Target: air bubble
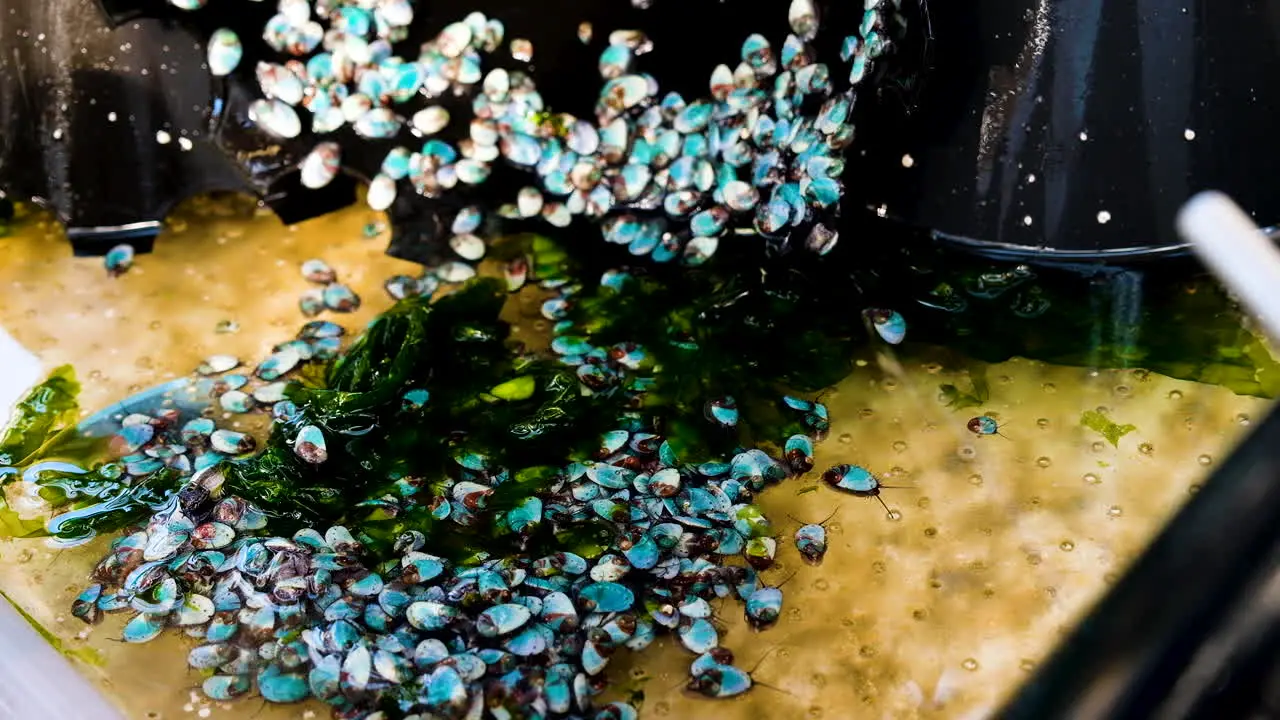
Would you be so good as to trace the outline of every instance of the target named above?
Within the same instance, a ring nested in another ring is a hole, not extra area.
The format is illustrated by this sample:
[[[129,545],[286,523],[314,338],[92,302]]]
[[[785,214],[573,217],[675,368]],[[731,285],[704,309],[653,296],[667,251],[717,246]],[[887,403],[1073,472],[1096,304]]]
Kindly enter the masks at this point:
[[[659,701],[653,705],[652,710],[655,715],[664,716],[668,715],[671,709],[670,704],[665,701]]]
[[[849,433],[843,433],[838,438],[839,442],[843,444],[849,444],[853,441],[853,436]]]
[[[981,486],[983,483],[983,477],[979,474],[972,474],[968,479],[969,483],[975,486]]]
[[[1178,390],[1172,390],[1167,395],[1168,399],[1175,400],[1179,400],[1183,398],[1183,393]]]
[[[1039,418],[1036,422],[1037,426],[1041,429],[1045,429],[1049,427],[1050,421],[1046,418]]]
[[[1060,543],[1059,547],[1062,551],[1067,552],[1073,551],[1075,548],[1075,544],[1069,540],[1065,540]]]
[[[1192,129],[1189,128],[1184,130],[1184,139],[1188,141],[1193,141],[1196,137],[1196,132]]]
[[[1093,452],[1098,453],[1102,452],[1108,447],[1105,443],[1101,441],[1095,441],[1091,444],[1091,448]]]
[[[1095,485],[1100,484],[1101,481],[1099,476],[1095,474],[1091,473],[1087,473],[1082,478],[1085,483]]]
[[[1052,463],[1051,459],[1046,456],[1042,456],[1036,459],[1036,463],[1039,467],[1044,468],[1049,467]]]
[[[913,157],[909,154],[904,154],[901,161],[904,168],[910,168],[914,166],[915,162]]]
[[[1243,426],[1247,426],[1251,424],[1251,419],[1249,415],[1241,413],[1237,415],[1235,419],[1237,423]]]
[[[1047,382],[1042,385],[1042,390],[1047,393],[1051,394],[1056,392],[1056,384],[1049,382]]]
[[[925,536],[931,538],[936,537],[937,533],[937,529],[932,527],[928,527],[923,531]]]
[[[1201,454],[1197,459],[1198,463],[1203,466],[1207,466],[1211,464],[1213,460],[1211,456],[1207,454]]]
[[[1028,216],[1024,216],[1023,221],[1024,225],[1030,227],[1033,223],[1033,219],[1029,214]]]
[[[822,591],[829,589],[829,582],[824,579],[819,579],[814,581],[813,586],[816,589]]]
[[[964,669],[970,671],[975,671],[979,668],[979,664],[977,660],[973,658],[966,658],[961,664]]]
[[[1127,397],[1132,394],[1132,389],[1126,385],[1119,385],[1114,388],[1114,392],[1118,395],[1123,397]]]
[[[1105,224],[1109,222],[1111,218],[1111,215],[1108,211],[1104,210],[1098,212],[1097,216],[1097,220],[1099,224]]]
[[[1150,442],[1145,442],[1140,444],[1138,449],[1141,454],[1149,456],[1154,454],[1154,447]]]
[[[1121,507],[1117,505],[1113,505],[1108,508],[1107,514],[1112,517],[1119,517],[1124,513]]]
[[[907,448],[907,443],[900,440],[893,442],[892,446],[895,451],[900,453],[905,451]]]
[[[876,651],[874,647],[869,645],[860,646],[859,653],[863,658],[871,658],[876,655]]]
[[[1029,659],[1023,659],[1019,665],[1020,669],[1026,672],[1032,672],[1035,668],[1035,662]]]
[[[902,516],[901,512],[895,509],[891,509],[886,515],[887,519],[891,521],[896,521],[901,520]]]

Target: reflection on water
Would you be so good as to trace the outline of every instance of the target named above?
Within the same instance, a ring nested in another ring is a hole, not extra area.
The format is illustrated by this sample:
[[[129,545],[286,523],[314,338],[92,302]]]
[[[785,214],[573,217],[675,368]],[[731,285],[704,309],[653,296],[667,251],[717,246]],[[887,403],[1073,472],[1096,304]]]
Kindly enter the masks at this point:
[[[861,356],[854,373],[826,395],[833,422],[829,438],[818,446],[816,471],[763,493],[759,502],[781,531],[777,581],[790,577],[782,621],[763,633],[747,629],[737,602],[723,605],[724,642],[766,684],[742,699],[714,704],[681,693],[690,656],[676,644],[664,640],[633,663],[614,662],[614,679],[621,690],[644,693],[644,715],[682,717],[713,711],[720,717],[970,717],[988,712],[1021,681],[1204,477],[1266,401],[1142,371],[1098,371],[1018,360],[987,366],[988,398],[978,407],[950,410],[939,387],[973,388],[969,361],[954,352],[909,346],[895,357]],[[357,209],[288,229],[251,207],[194,201],[174,220],[154,255],[140,256],[127,276],[110,279],[97,258],[72,258],[49,222],[28,224],[14,236],[0,240],[0,325],[39,355],[47,368],[72,362],[84,384],[82,406],[93,410],[185,373],[214,351],[259,358],[301,322],[296,297],[306,286],[297,269],[304,259],[322,256],[365,301],[349,325],[356,328],[391,303],[380,282],[415,267],[384,256],[385,238],[365,239],[368,213]],[[118,644],[120,617],[90,629],[71,618],[67,609],[105,543],[97,539],[84,548],[54,552],[39,542],[0,543],[0,587],[72,647],[92,647],[103,662],[81,665],[131,717],[299,717],[298,708],[264,708],[260,701],[211,705],[195,692],[202,677],[185,667],[182,638],[170,634],[145,647]],[[842,461],[864,465],[883,477],[889,514],[874,500],[838,494],[818,482],[820,471]],[[830,551],[818,567],[803,563],[789,540],[796,526],[829,517]],[[1112,443],[1081,423],[1082,414],[1101,409],[1116,423],[1135,427]],[[512,308],[517,337],[532,340],[546,332],[532,303]],[[1001,435],[978,436],[966,429],[970,419],[984,413],[998,420]]]

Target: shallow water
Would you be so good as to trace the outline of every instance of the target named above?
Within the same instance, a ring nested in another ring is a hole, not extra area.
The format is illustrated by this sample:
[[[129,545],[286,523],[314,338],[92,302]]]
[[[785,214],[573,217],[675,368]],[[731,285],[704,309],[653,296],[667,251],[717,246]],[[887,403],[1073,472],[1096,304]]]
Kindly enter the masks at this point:
[[[662,640],[641,656],[612,663],[618,686],[644,692],[643,716],[689,717],[711,711],[719,717],[952,718],[989,715],[1136,555],[1269,403],[1218,388],[1136,371],[1097,371],[1018,360],[988,367],[992,398],[982,409],[951,411],[938,398],[939,384],[965,384],[963,359],[939,349],[910,347],[897,357],[864,356],[853,374],[826,395],[833,421],[829,438],[818,446],[817,471],[762,493],[759,503],[783,534],[774,579],[789,577],[783,619],[769,631],[749,631],[736,601],[723,605],[724,641],[750,669],[764,653],[755,677],[770,686],[728,703],[691,698],[681,693],[689,656],[678,644]],[[308,257],[324,257],[365,300],[357,314],[332,318],[354,331],[391,303],[380,284],[390,274],[416,272],[416,266],[384,256],[386,236],[366,240],[360,230],[377,216],[357,208],[289,228],[247,203],[192,201],[174,216],[156,248],[122,278],[107,278],[99,258],[74,258],[52,222],[31,220],[0,242],[0,323],[49,367],[72,362],[83,384],[81,404],[89,412],[150,385],[187,373],[213,351],[259,358],[302,323],[296,298],[307,286],[297,268]],[[88,629],[67,612],[104,543],[55,554],[38,541],[0,542],[0,588],[72,647],[92,647],[101,662],[80,665],[131,718],[237,717],[326,717],[325,706],[264,708],[261,700],[211,704],[196,693],[201,676],[186,668],[182,638],[171,633],[144,647],[114,642],[121,619]],[[884,477],[889,517],[876,501],[839,494],[816,482],[822,469],[839,462],[862,464]],[[830,549],[822,566],[806,566],[787,541],[798,524],[821,521],[833,512]],[[1082,412],[1106,407],[1115,421],[1138,426],[1114,447],[1079,423]],[[512,307],[517,337],[535,343],[544,331],[533,302]],[[975,437],[964,426],[980,410],[999,415],[1005,437]],[[240,323],[235,334],[214,331],[224,319]]]

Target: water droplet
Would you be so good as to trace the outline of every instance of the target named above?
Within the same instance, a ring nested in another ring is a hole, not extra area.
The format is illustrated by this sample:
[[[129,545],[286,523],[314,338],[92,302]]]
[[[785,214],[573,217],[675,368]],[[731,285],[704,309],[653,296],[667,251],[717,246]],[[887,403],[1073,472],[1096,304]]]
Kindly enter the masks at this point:
[[[932,527],[928,527],[923,531],[925,536],[931,538],[937,536],[937,529]]]
[[[1129,386],[1125,385],[1119,385],[1114,388],[1114,392],[1118,395],[1126,397],[1132,394],[1132,390]]]
[[[1049,382],[1047,382],[1042,385],[1042,390],[1047,393],[1051,394],[1056,392],[1056,384]]]
[[[896,441],[892,444],[893,449],[898,452],[904,452],[907,448],[907,443],[900,440]]]
[[[1141,454],[1151,456],[1154,452],[1154,447],[1150,442],[1145,442],[1140,444],[1138,449]]]
[[[926,509],[930,507],[931,503],[930,498],[926,497],[922,497],[917,500],[917,506],[922,509]]]
[[[1050,421],[1046,418],[1039,418],[1036,422],[1037,426],[1041,429],[1045,429],[1049,427]]]
[[[1107,514],[1112,517],[1120,517],[1123,513],[1123,509],[1117,505],[1113,505],[1108,508]]]
[[[1060,549],[1065,552],[1069,552],[1074,550],[1075,546],[1073,542],[1069,540],[1064,540],[1059,544]]]
[[[813,587],[818,590],[823,591],[829,589],[829,582],[824,579],[818,579],[813,583]]]
[[[968,479],[969,483],[975,486],[981,486],[983,483],[983,477],[979,474],[972,474]]]
[[[853,436],[849,433],[844,433],[839,436],[838,441],[843,444],[850,444],[853,440]]]
[[[1029,659],[1022,659],[1019,665],[1020,669],[1026,672],[1032,672],[1035,668],[1035,662]]]
[[[1207,454],[1201,454],[1197,459],[1198,463],[1203,466],[1209,466],[1212,462],[1212,457]]]
[[[970,671],[975,671],[979,668],[979,664],[977,660],[973,658],[966,658],[961,664],[964,669]]]
[[[872,417],[875,413],[872,408],[864,408],[859,411],[859,416],[864,419]]]
[[[1049,457],[1045,456],[1040,456],[1042,457],[1037,458],[1036,463],[1039,467],[1043,468],[1047,468],[1051,465],[1051,461]]]
[[[1183,395],[1182,391],[1176,390],[1172,390],[1168,393],[1167,397],[1172,400],[1178,400],[1182,399]]]
[[[1188,494],[1194,495],[1196,493],[1201,489],[1201,484],[1192,484],[1188,486]]]
[[[901,520],[902,516],[901,512],[895,509],[891,509],[886,515],[887,519],[891,521],[896,521]]]
[[[1251,419],[1249,415],[1241,413],[1237,415],[1235,419],[1237,423],[1243,426],[1247,426],[1251,424]]]
[[[1109,222],[1111,218],[1111,215],[1108,211],[1104,210],[1098,212],[1097,216],[1097,220],[1099,224],[1105,224]]]
[[[1091,448],[1093,452],[1098,453],[1102,452],[1106,450],[1107,446],[1104,442],[1100,441],[1095,441],[1091,444]]]
[[[1083,476],[1084,483],[1095,485],[1100,484],[1101,481],[1099,476],[1092,473],[1088,473]]]

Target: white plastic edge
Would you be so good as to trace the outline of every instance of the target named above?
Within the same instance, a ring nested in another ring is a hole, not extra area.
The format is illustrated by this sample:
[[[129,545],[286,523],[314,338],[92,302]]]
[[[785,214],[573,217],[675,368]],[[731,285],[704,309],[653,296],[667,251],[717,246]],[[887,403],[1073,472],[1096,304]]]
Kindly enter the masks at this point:
[[[1257,317],[1264,331],[1273,343],[1280,344],[1280,252],[1272,241],[1235,202],[1221,192],[1208,191],[1196,195],[1184,205],[1177,216],[1177,230],[1191,245],[1193,250],[1217,278],[1236,296],[1249,312]]]
[[[0,718],[9,719],[64,718],[80,720],[120,720],[121,716],[94,687],[7,602],[0,597],[0,679]],[[7,426],[15,403],[42,378],[41,361],[0,328],[0,430]]]

